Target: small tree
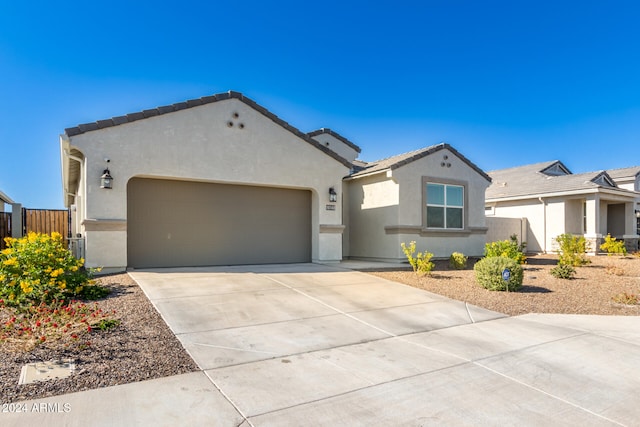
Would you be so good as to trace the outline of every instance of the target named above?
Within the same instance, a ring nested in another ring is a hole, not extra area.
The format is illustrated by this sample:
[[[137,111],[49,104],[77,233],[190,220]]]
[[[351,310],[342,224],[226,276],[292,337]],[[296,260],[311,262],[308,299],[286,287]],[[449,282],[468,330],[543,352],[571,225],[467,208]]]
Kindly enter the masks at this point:
[[[424,252],[418,252],[415,257],[413,256],[416,250],[416,242],[411,240],[409,247],[406,246],[404,242],[401,245],[403,251],[413,269],[413,271],[420,275],[429,275],[433,269],[435,265],[431,260],[433,254],[426,251]]]
[[[583,236],[576,236],[566,233],[556,237],[555,239],[559,246],[558,253],[559,255],[558,264],[562,264],[572,266],[582,266],[591,262],[586,257],[586,253],[589,248],[588,242],[586,240]]]

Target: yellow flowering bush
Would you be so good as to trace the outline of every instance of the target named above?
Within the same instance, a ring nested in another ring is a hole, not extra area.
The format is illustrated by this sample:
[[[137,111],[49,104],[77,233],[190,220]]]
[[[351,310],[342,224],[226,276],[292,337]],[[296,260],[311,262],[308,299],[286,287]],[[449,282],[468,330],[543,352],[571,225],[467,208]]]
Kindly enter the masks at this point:
[[[83,268],[84,260],[75,258],[68,249],[64,246],[62,236],[54,231],[51,235],[34,233],[30,233],[26,236],[18,239],[12,238],[4,238],[8,247],[0,252],[0,299],[7,305],[16,307],[42,303],[48,304],[53,301],[66,301],[80,294],[86,284],[90,283],[91,273]]]
[[[401,243],[401,247],[404,253],[413,269],[416,274],[424,276],[426,275],[430,275],[435,265],[431,260],[433,254],[427,251],[422,252],[418,252],[415,257],[413,256],[416,250],[416,241],[411,241],[409,246],[407,247],[404,242]]]

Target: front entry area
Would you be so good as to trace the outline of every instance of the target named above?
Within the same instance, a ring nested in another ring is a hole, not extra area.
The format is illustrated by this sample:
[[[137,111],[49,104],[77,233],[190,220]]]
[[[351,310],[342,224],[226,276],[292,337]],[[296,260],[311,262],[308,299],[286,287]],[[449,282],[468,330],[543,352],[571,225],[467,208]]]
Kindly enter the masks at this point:
[[[310,262],[311,258],[311,191],[279,188],[143,178],[132,178],[127,185],[127,250],[128,266],[134,268],[200,266]]]

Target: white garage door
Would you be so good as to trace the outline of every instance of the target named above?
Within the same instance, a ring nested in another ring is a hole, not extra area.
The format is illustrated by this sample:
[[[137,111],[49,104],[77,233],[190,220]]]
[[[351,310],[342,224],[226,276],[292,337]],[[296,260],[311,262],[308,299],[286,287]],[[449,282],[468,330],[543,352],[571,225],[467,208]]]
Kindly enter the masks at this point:
[[[282,263],[310,262],[311,257],[311,192],[304,190],[153,179],[133,178],[128,184],[128,211],[127,224],[128,246],[128,265],[133,268]]]

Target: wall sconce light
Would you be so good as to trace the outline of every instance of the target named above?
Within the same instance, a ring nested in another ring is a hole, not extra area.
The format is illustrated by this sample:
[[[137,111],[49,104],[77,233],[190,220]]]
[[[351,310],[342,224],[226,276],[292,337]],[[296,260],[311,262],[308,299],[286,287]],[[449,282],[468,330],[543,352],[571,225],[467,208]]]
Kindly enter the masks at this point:
[[[337,194],[332,186],[329,190],[329,201],[333,203],[337,202]]]
[[[110,172],[107,166],[104,170],[102,175],[100,179],[100,188],[107,189],[112,189],[113,182],[113,178],[110,173]],[[105,159],[105,162],[109,163],[110,161],[109,159]]]
[[[640,218],[640,210],[635,210],[635,214],[636,218]]]

